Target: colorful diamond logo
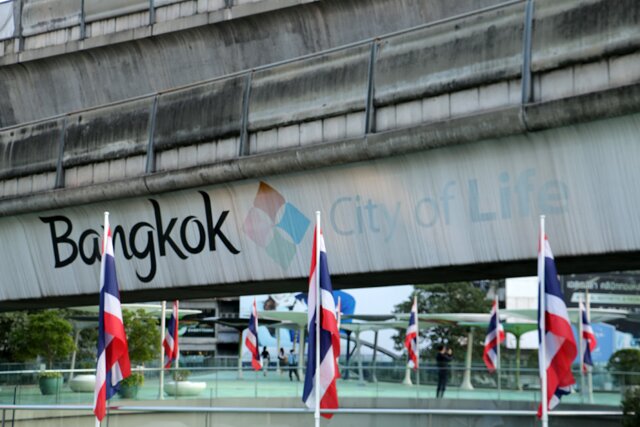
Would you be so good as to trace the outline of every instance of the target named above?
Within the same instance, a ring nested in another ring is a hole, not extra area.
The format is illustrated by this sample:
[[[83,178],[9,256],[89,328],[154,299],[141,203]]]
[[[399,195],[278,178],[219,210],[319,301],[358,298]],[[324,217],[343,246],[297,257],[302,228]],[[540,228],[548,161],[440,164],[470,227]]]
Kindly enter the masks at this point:
[[[246,218],[243,225],[243,232],[260,247],[265,249],[266,254],[284,270],[289,267],[297,252],[297,247],[303,239],[310,225],[310,221],[300,210],[290,203],[277,190],[261,181],[253,205]]]

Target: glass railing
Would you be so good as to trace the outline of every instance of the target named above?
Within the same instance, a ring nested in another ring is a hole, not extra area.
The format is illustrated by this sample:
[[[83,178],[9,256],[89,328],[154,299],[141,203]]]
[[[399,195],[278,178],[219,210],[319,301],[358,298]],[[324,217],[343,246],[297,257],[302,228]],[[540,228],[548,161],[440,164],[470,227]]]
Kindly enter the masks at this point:
[[[225,366],[207,367],[191,366],[179,369],[180,373],[189,370],[186,381],[173,382],[174,369],[164,371],[164,387],[161,395],[160,369],[153,367],[133,368],[144,375],[144,383],[138,389],[136,394],[128,397],[119,396],[112,398],[112,402],[142,402],[146,405],[153,405],[162,400],[190,400],[193,405],[216,405],[216,399],[231,398],[239,405],[255,406],[270,405],[267,401],[255,399],[280,398],[300,399],[305,372],[301,372],[299,382],[289,367],[278,367],[272,363],[266,371],[254,372],[247,363],[239,370],[237,366],[237,359],[229,358],[224,361]],[[392,406],[392,399],[434,399],[440,371],[433,366],[424,366],[417,372],[398,366],[363,364],[361,370],[357,364],[351,364],[348,368],[341,366],[342,378],[338,380],[338,392],[341,397],[356,398],[383,398]],[[517,371],[513,369],[502,369],[499,374],[491,374],[482,365],[474,366],[467,372],[463,366],[455,365],[447,371],[447,383],[444,398],[475,400],[503,400],[539,402],[540,390],[537,369],[524,368]],[[93,403],[94,369],[60,370],[63,377],[50,394],[44,394],[39,384],[42,370],[22,370],[0,371],[0,404],[31,405],[66,405],[70,404],[89,405]],[[575,392],[563,398],[563,402],[582,404],[591,403],[610,406],[618,409],[623,391],[640,383],[640,374],[611,372],[604,370],[596,370],[589,376],[574,372],[576,380]]]

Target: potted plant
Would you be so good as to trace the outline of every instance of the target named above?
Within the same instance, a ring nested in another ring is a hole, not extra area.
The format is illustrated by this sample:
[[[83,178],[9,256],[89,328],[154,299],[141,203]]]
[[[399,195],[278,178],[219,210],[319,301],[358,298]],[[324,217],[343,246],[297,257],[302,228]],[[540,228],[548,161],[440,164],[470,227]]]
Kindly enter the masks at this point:
[[[623,411],[623,418],[622,423],[623,427],[636,427],[640,425],[640,388],[636,388],[627,391],[621,403]]]
[[[14,325],[10,333],[10,338],[17,359],[24,361],[30,360],[40,357],[46,360],[49,370],[53,367],[54,361],[68,357],[75,347],[72,337],[72,327],[69,321],[65,319],[63,313],[59,310],[47,310],[35,313],[28,314],[25,321]],[[59,389],[63,379],[60,372],[47,371],[40,375],[39,382],[42,393],[46,394],[44,390],[52,390],[48,385],[42,386],[41,384],[53,384],[54,390]]]
[[[140,387],[144,384],[144,378],[143,373],[133,372],[120,383],[120,388],[118,392],[121,397],[126,398],[134,398],[136,397]]]
[[[191,373],[189,370],[183,369],[178,369],[173,372],[173,380],[177,382],[186,381],[187,381]]]
[[[640,383],[640,349],[623,349],[617,351],[611,355],[607,367],[619,384],[621,392],[624,395],[629,389],[636,388]]]
[[[63,379],[62,374],[57,371],[44,371],[39,374],[38,381],[39,386],[40,390],[43,395],[53,395],[58,393],[62,385]]]
[[[136,311],[123,310],[123,320],[127,337],[129,354],[130,360],[132,365],[141,365],[154,359],[159,352],[160,333],[159,332],[156,318],[140,309]],[[138,372],[132,372],[130,376],[124,379],[120,384],[119,393],[121,397],[128,398],[133,398],[137,395],[139,388],[144,384],[144,377],[142,373]]]
[[[206,382],[195,382],[187,381],[191,373],[189,370],[179,369],[173,372],[173,381],[166,384],[165,393],[170,396],[197,396],[206,388]]]

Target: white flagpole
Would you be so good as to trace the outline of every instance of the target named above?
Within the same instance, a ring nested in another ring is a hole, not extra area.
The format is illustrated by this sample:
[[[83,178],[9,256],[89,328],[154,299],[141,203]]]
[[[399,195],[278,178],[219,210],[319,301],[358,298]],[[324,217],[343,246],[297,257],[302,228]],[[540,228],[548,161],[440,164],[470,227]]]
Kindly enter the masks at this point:
[[[584,348],[585,343],[583,337],[583,330],[582,311],[584,307],[583,304],[583,296],[579,294],[579,303],[578,336],[578,345],[579,365],[581,384],[581,399],[584,399],[585,391],[584,365]],[[584,402],[584,400],[581,401]]]
[[[497,331],[497,363],[496,368],[497,372],[498,392],[498,396],[500,399],[501,389],[501,374],[500,369],[501,365],[500,352],[500,326],[501,326],[499,314],[499,302],[498,298],[497,289],[496,290],[495,300],[496,310],[496,326],[498,326]]]
[[[161,331],[160,346],[160,371],[159,394],[159,399],[162,400],[164,399],[164,359],[165,355],[164,352],[164,347],[163,343],[165,338],[166,316],[166,302],[164,299],[161,304],[161,322],[160,327]]]
[[[588,391],[588,402],[593,404],[593,390],[592,371],[590,368],[587,373]],[[588,289],[586,291],[586,313],[587,321],[591,325],[590,312],[590,297]],[[592,327],[593,329],[593,324]]]
[[[417,383],[416,391],[419,396],[420,377],[419,346],[419,321],[417,301],[417,294],[414,298],[414,303],[416,307],[416,313],[415,311],[416,319],[415,318],[416,326],[416,385]]]
[[[320,427],[320,322],[321,320],[320,309],[320,236],[321,215],[320,211],[316,211],[316,233],[315,237],[316,245],[315,262],[316,260],[316,270],[315,285],[316,297],[315,306],[316,322],[315,329],[316,327],[315,339],[316,343],[315,354],[315,392],[315,411],[314,415],[316,427]]]
[[[540,239],[539,243],[540,247],[539,262],[540,285],[539,292],[539,319],[539,324],[541,337],[540,341],[539,356],[539,367],[541,379],[541,397],[542,415],[541,419],[543,427],[548,427],[548,412],[547,389],[546,354],[546,345],[545,341],[546,335],[546,327],[545,323],[546,310],[545,277],[545,215],[540,215]]]
[[[176,310],[175,314],[176,318],[176,323],[180,324],[179,323],[179,301],[175,299],[174,305],[175,303]],[[179,359],[180,357],[179,348],[178,346],[178,351],[176,352],[175,367],[177,370],[179,367]],[[176,328],[174,332],[174,347],[179,345],[178,344],[178,328]]]

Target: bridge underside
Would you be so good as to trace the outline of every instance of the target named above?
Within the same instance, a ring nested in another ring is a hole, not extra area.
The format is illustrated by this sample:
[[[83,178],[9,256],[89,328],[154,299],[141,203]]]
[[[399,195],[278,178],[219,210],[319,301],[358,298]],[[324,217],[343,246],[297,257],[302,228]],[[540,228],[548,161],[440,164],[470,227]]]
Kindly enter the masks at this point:
[[[413,284],[444,283],[458,281],[501,279],[512,277],[535,276],[537,266],[535,258],[520,261],[456,266],[452,268],[446,267],[417,270],[390,271],[349,275],[332,275],[331,280],[335,290],[368,287]],[[305,278],[274,281],[268,281],[237,283],[220,285],[216,284],[193,286],[181,288],[167,288],[138,291],[127,291],[121,292],[122,303],[148,302],[161,300],[218,298],[269,293],[307,292],[308,284]],[[598,273],[614,271],[636,270],[640,269],[640,252],[625,252],[576,257],[561,257],[557,259],[558,274]],[[11,311],[29,309],[41,309],[55,307],[96,306],[97,294],[91,294],[6,301],[0,302],[0,311]]]

